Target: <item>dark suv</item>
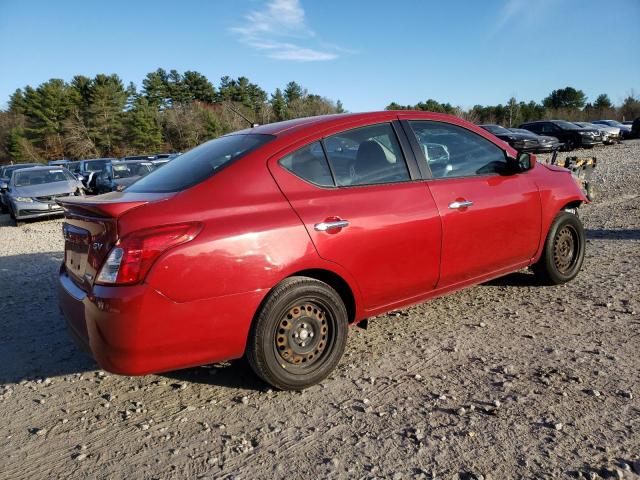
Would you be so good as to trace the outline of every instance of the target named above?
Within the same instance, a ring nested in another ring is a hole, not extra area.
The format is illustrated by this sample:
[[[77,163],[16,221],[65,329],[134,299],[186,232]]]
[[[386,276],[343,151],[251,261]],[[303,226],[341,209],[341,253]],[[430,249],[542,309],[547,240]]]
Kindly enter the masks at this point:
[[[518,128],[525,129],[540,135],[549,135],[555,137],[564,144],[566,150],[572,150],[575,148],[590,148],[598,144],[602,144],[603,140],[601,132],[594,128],[583,128],[569,122],[561,120],[545,120],[525,123]]]

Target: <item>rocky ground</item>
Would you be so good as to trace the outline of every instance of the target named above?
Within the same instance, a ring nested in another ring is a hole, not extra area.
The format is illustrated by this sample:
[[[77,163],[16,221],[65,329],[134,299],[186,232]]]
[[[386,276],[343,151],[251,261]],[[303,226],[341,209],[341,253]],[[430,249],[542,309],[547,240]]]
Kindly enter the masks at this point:
[[[394,478],[640,478],[640,455],[640,141],[631,141],[582,153],[597,156],[598,201],[581,209],[589,244],[584,269],[575,281],[560,287],[535,287],[528,272],[521,272],[409,309],[371,320],[368,330],[352,329],[346,355],[335,373],[320,385],[299,393],[273,391],[254,377],[243,361],[136,378],[104,374],[70,342],[56,304],[55,275],[62,258],[61,220],[14,226],[3,216],[0,225],[0,478]]]

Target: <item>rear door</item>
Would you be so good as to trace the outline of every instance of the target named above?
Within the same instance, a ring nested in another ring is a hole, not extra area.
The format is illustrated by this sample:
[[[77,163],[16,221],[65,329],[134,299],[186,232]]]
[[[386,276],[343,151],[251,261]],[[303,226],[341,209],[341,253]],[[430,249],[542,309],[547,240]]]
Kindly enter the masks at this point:
[[[422,182],[406,139],[397,122],[370,125],[333,134],[313,142],[306,141],[293,146],[269,161],[270,169],[287,198],[303,222],[320,256],[341,266],[352,274],[360,287],[365,310],[378,308],[419,295],[434,288],[438,280],[441,236],[441,227],[437,209],[431,194]]]
[[[416,156],[424,170],[432,178],[427,182],[442,219],[443,231],[441,271],[438,287],[445,287],[527,263],[536,252],[540,236],[541,220],[541,207],[538,189],[528,173],[513,173],[508,164],[504,150],[483,136],[463,127],[444,122],[427,120],[402,121],[406,131],[414,136],[411,140],[416,150]]]

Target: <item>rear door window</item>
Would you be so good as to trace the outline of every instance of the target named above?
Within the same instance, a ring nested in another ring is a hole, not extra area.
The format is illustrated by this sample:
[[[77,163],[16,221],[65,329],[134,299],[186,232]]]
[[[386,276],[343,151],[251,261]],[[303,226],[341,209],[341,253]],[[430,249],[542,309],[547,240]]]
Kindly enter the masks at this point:
[[[325,138],[325,144],[328,158],[338,186],[372,185],[407,181],[411,180],[406,162],[394,130],[390,123],[384,123],[350,130]]]

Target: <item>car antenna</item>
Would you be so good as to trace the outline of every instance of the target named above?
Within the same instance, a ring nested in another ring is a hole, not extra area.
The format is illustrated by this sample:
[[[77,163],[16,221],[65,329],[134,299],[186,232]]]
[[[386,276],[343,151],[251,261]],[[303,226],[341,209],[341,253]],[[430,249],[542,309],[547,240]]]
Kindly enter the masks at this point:
[[[252,121],[239,111],[235,109],[235,108],[231,106],[230,102],[225,102],[223,105],[243,119],[250,124],[251,128],[255,128],[255,127],[259,126],[259,124]]]

